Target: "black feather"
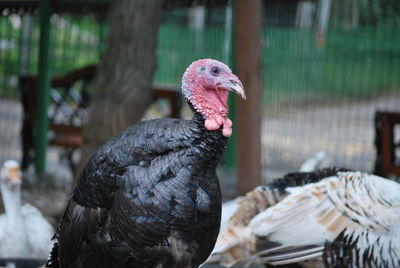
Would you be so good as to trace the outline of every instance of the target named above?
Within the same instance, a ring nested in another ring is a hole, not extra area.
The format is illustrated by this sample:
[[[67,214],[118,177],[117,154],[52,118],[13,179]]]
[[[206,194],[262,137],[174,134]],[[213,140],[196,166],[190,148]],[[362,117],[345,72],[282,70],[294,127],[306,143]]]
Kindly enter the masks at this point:
[[[339,172],[343,172],[350,171],[349,169],[337,167],[328,167],[330,168],[325,168],[310,172],[295,172],[286,174],[284,177],[274,180],[270,183],[265,185],[271,189],[276,190],[281,194],[286,193],[286,188],[291,187],[296,187],[303,186],[310,183],[315,183],[320,181],[328,177],[336,175]]]
[[[51,258],[53,264],[59,261],[62,268],[119,267],[183,267],[196,267],[206,260],[213,248],[218,234],[221,211],[221,199],[216,167],[223,154],[227,140],[220,131],[209,131],[204,128],[204,120],[200,114],[196,114],[192,120],[162,119],[141,122],[129,128],[110,140],[94,154],[82,172],[75,190],[64,215],[58,234],[58,241],[53,250]]]

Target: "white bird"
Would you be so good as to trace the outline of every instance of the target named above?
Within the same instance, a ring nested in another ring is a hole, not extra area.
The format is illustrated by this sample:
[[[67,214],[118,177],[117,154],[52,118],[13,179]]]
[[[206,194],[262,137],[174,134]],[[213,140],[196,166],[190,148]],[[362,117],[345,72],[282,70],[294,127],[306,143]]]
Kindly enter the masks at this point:
[[[277,266],[281,265],[300,264],[306,267],[386,267],[391,268],[400,267],[400,184],[377,176],[359,172],[340,172],[334,169],[325,169],[320,171],[305,173],[293,173],[267,186],[258,187],[241,201],[236,213],[230,219],[227,227],[219,236],[210,260],[219,262],[226,265],[239,264],[265,264]],[[296,187],[288,187],[294,184],[303,185]],[[253,207],[265,208],[260,210]]]
[[[0,173],[0,187],[5,210],[5,214],[0,215],[0,256],[1,258],[46,259],[52,247],[51,239],[54,233],[54,229],[43,216],[37,208],[29,204],[21,205],[21,186],[22,182],[19,164],[16,161],[10,160],[4,163]]]

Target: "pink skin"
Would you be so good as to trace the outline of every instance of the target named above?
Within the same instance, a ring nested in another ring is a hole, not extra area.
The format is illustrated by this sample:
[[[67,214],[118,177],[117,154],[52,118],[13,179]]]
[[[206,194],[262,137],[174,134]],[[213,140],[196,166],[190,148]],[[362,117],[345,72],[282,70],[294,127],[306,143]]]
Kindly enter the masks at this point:
[[[228,66],[215,60],[207,59],[199,60],[191,64],[185,73],[182,82],[183,91],[195,108],[199,112],[206,118],[204,125],[207,130],[214,131],[220,129],[222,126],[222,134],[226,137],[232,136],[232,122],[228,117],[228,109],[227,105],[228,93],[228,88],[226,88],[226,83],[233,80],[241,86],[242,86],[240,81],[231,71]],[[217,66],[220,72],[216,75],[212,73],[212,68],[216,68]]]

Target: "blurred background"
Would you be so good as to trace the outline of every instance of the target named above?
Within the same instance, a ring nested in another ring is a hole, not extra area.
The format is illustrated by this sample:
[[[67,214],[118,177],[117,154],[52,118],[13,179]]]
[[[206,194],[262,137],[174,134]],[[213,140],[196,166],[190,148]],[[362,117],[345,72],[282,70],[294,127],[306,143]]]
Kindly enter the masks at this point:
[[[297,171],[309,159],[313,168],[328,165],[341,166],[385,175],[390,173],[383,170],[382,166],[399,165],[400,127],[391,121],[390,144],[389,163],[384,164],[381,127],[377,112],[400,112],[400,2],[396,0],[261,0],[259,4],[259,35],[255,40],[260,48],[258,71],[261,83],[259,105],[261,117],[255,117],[261,133],[254,132],[254,139],[260,139],[261,153],[255,166],[260,169],[261,178],[255,178],[256,183],[264,183],[291,171]],[[22,161],[28,189],[22,194],[26,201],[32,202],[52,217],[59,216],[72,185],[74,172],[79,173],[80,148],[82,144],[81,129],[87,123],[91,108],[92,80],[107,45],[110,24],[109,13],[113,3],[105,0],[67,1],[0,1],[0,164],[9,159]],[[162,7],[156,52],[156,67],[153,79],[153,100],[144,117],[149,118],[164,116],[190,118],[190,112],[180,97],[180,80],[187,66],[198,58],[214,58],[225,62],[236,70],[241,67],[238,54],[249,52],[238,50],[237,26],[247,19],[238,20],[238,14],[251,19],[253,13],[238,9],[240,0],[181,1],[165,0]],[[237,195],[235,182],[246,184],[246,177],[237,177],[238,149],[251,155],[255,148],[246,149],[246,144],[253,136],[240,136],[240,132],[231,139],[224,161],[219,170],[225,200]],[[41,114],[48,117],[49,126],[45,134],[46,140],[40,145],[34,140],[39,136],[34,118]],[[49,81],[49,106],[35,100],[40,92],[40,81]],[[232,120],[237,128],[241,127],[235,120],[241,108],[232,98],[230,107]],[[46,166],[40,165],[35,158],[44,156]],[[40,42],[42,34],[47,33],[47,42]],[[45,170],[46,176],[35,176]],[[245,105],[255,105],[254,99]]]

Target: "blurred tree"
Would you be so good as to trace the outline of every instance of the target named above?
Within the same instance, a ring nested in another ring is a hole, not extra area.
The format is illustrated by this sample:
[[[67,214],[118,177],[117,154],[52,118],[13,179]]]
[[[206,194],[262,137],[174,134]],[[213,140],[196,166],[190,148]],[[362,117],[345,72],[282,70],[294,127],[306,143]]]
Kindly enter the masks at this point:
[[[111,137],[127,127],[139,121],[151,100],[151,86],[156,64],[156,48],[157,38],[161,17],[161,9],[162,1],[134,0],[114,0],[109,19],[109,28],[107,44],[104,54],[99,64],[99,68],[93,83],[93,92],[91,100],[91,112],[89,120],[83,131],[84,144],[82,148],[81,162],[76,171],[78,176],[88,158],[103,144]]]

